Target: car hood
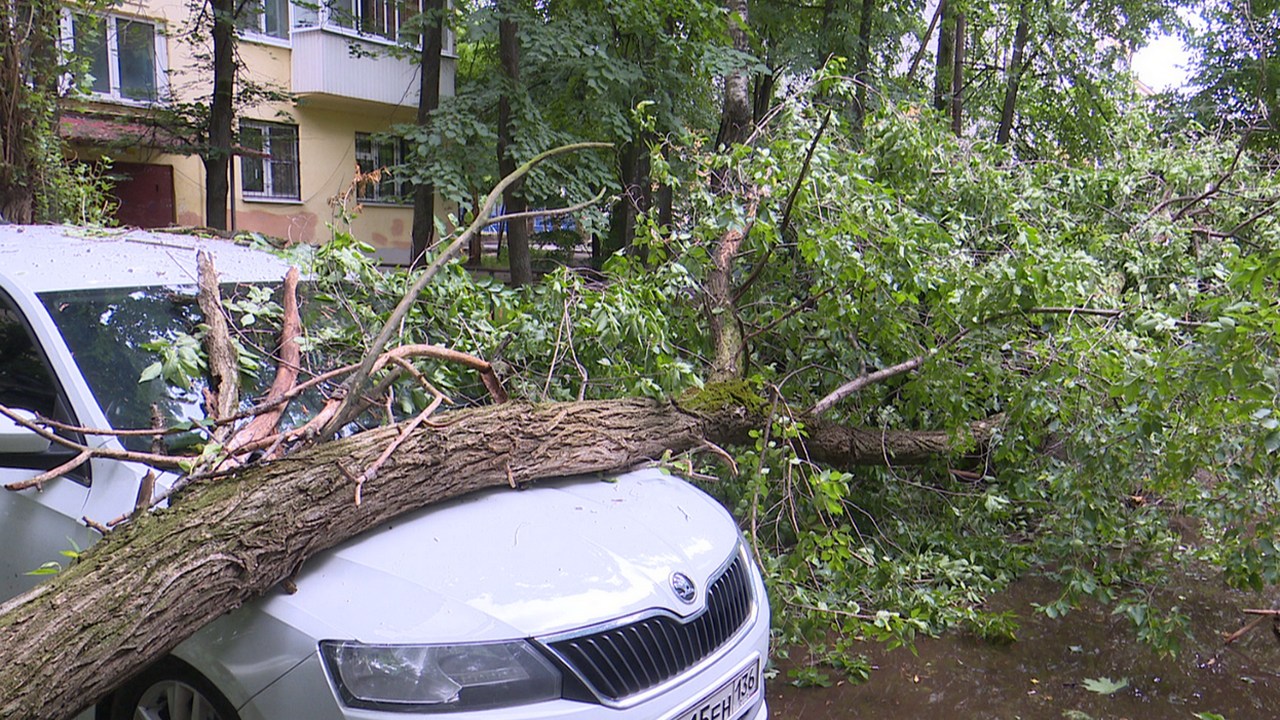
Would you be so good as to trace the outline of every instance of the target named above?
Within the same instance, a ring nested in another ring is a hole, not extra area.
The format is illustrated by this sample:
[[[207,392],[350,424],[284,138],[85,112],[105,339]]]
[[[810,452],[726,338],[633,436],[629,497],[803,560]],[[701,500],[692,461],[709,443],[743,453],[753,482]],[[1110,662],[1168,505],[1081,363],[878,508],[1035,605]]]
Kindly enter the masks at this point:
[[[297,593],[274,596],[263,609],[312,637],[387,643],[479,641],[543,635],[591,625],[653,608],[665,608],[684,616],[704,608],[705,588],[738,548],[740,533],[731,518],[717,502],[684,481],[651,468],[608,480],[574,479],[540,483],[522,491],[487,490],[407,515],[308,561],[296,582]],[[676,571],[691,578],[699,591],[691,604],[677,599],[670,580]]]

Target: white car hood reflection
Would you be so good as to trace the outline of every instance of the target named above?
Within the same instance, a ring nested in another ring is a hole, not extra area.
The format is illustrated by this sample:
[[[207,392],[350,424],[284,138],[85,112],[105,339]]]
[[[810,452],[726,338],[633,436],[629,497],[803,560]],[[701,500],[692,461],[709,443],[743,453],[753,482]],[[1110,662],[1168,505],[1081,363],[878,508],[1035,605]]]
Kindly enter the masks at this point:
[[[297,593],[272,597],[263,608],[315,637],[350,639],[374,643],[469,642],[541,635],[581,627],[661,606],[684,616],[704,608],[707,581],[726,563],[738,541],[738,530],[720,504],[684,482],[652,469],[621,476],[614,482],[585,479],[539,484],[519,492],[507,489],[482,492],[406,516],[309,561],[297,581]],[[679,570],[693,579],[699,591],[692,605],[678,601],[671,587],[670,576]]]

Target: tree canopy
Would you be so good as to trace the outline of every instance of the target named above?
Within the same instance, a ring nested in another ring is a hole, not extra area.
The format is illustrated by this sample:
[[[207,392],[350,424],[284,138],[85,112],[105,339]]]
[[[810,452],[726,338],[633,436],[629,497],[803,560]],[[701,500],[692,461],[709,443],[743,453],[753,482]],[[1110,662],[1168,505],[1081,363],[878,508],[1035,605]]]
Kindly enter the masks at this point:
[[[459,92],[403,133],[415,149],[405,171],[458,205],[458,219],[471,218],[508,162],[525,162],[550,146],[589,139],[613,145],[544,163],[510,188],[532,207],[559,207],[611,194],[574,218],[595,243],[591,271],[563,266],[516,288],[472,275],[449,259],[458,239],[427,254],[434,280],[416,288],[413,275],[376,268],[366,246],[340,228],[315,254],[317,281],[341,281],[352,324],[325,339],[360,350],[391,310],[385,299],[412,291],[393,342],[442,344],[490,362],[511,396],[536,403],[644,397],[669,401],[693,415],[732,405],[743,420],[708,454],[668,454],[662,460],[702,480],[741,520],[777,600],[779,639],[820,643],[833,663],[856,676],[856,642],[868,638],[897,642],[959,626],[996,640],[1014,637],[1011,618],[983,611],[983,600],[1023,573],[1039,572],[1059,580],[1063,595],[1042,610],[1055,617],[1088,597],[1131,619],[1136,635],[1172,652],[1187,626],[1177,606],[1162,606],[1152,590],[1177,566],[1211,567],[1230,585],[1272,590],[1279,580],[1280,497],[1280,303],[1280,187],[1274,143],[1256,142],[1274,131],[1277,8],[1252,2],[1246,24],[1232,2],[1213,4],[1191,36],[1200,74],[1174,98],[1144,97],[1127,69],[1127,55],[1151,32],[1178,24],[1179,3],[1158,1],[873,3],[543,2],[456,4],[445,21],[459,36]],[[484,404],[491,393],[473,374],[427,360],[418,372],[459,404]],[[752,125],[740,138],[724,134],[731,78],[749,83]],[[418,387],[395,396],[408,415],[437,399]]]

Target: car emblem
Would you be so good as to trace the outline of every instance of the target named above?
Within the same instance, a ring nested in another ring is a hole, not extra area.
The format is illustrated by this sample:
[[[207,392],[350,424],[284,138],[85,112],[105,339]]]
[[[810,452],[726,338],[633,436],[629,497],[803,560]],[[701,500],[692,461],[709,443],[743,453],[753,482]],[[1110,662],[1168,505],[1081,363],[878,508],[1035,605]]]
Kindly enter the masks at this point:
[[[686,604],[690,604],[694,602],[697,593],[695,583],[686,575],[676,571],[671,577],[671,586],[677,598],[682,602]]]

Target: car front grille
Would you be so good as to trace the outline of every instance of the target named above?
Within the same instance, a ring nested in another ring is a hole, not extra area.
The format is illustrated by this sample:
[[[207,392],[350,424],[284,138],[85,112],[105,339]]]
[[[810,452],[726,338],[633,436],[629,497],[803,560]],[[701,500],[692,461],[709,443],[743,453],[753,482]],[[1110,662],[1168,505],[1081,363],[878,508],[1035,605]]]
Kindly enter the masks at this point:
[[[715,579],[708,590],[705,610],[696,616],[683,620],[667,614],[658,614],[608,629],[551,641],[546,644],[605,702],[617,702],[672,679],[712,654],[732,637],[751,616],[754,598],[748,568],[740,553]]]

